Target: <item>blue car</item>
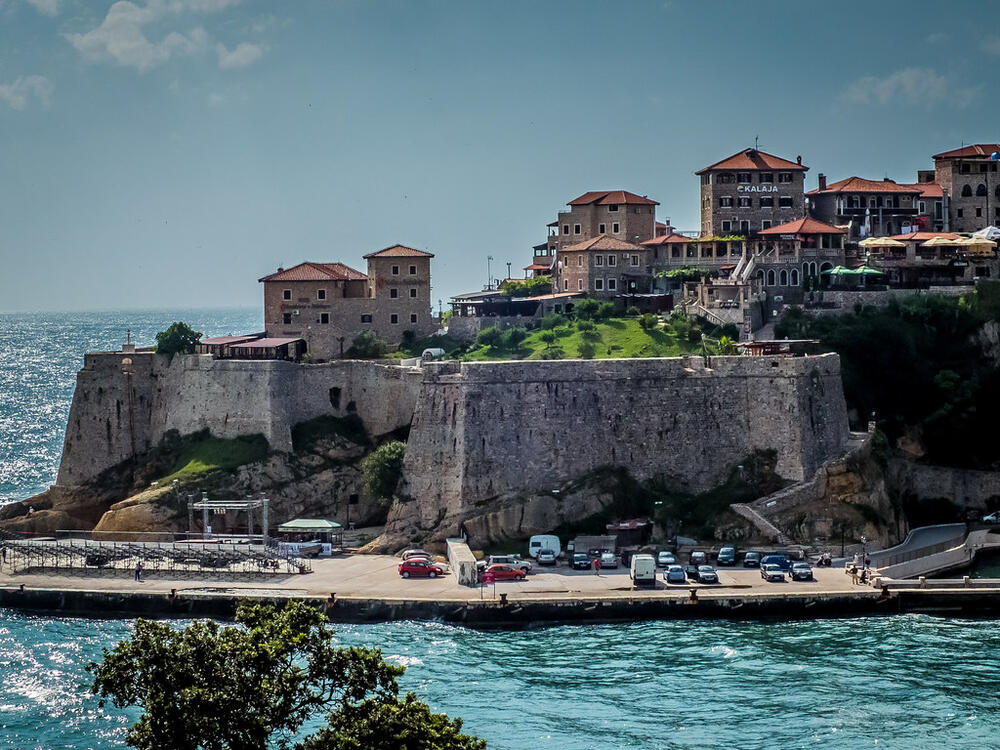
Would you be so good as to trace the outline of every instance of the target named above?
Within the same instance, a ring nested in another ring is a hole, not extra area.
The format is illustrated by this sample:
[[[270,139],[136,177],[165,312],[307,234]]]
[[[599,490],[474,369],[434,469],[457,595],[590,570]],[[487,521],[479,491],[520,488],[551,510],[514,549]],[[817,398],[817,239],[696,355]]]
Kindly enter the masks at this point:
[[[675,564],[669,566],[664,575],[667,583],[683,584],[687,582],[687,578],[683,566]]]
[[[788,573],[792,570],[792,562],[789,556],[782,554],[766,555],[761,561],[760,565],[762,569],[768,565],[774,565],[780,568],[783,572]]]

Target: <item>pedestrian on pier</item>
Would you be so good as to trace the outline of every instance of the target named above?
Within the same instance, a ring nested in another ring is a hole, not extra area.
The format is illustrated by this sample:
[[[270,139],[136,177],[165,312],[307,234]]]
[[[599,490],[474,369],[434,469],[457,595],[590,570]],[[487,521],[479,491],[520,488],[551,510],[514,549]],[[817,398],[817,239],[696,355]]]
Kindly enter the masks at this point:
[[[866,568],[862,570],[860,577],[860,583],[863,585],[867,584],[869,575],[869,570],[870,569]]]
[[[864,557],[864,566],[866,569],[871,567],[871,555],[866,553]]]
[[[600,557],[595,557],[593,561],[594,574],[599,576],[600,564]]]
[[[850,574],[852,578],[852,584],[858,584],[859,582],[858,568],[857,565],[853,565],[850,569]]]
[[[137,561],[135,569],[135,581],[139,582],[143,582],[142,577],[142,565],[141,561]]]

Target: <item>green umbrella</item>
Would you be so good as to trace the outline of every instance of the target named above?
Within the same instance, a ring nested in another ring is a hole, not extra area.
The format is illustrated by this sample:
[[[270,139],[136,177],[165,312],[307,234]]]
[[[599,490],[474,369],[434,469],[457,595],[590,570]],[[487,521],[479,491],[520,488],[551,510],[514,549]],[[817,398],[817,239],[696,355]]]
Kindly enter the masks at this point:
[[[834,268],[821,271],[822,274],[829,275],[843,275],[852,274],[855,272],[850,269],[846,267],[838,265]]]
[[[857,275],[884,275],[884,272],[868,266],[861,266],[850,272]]]

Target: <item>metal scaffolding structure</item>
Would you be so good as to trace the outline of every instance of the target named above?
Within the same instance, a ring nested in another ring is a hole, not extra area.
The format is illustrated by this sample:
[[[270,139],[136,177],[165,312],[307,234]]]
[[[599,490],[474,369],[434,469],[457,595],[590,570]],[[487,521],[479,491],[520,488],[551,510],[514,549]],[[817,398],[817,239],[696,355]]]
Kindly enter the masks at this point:
[[[5,569],[15,573],[32,571],[56,574],[90,574],[101,572],[116,575],[132,575],[140,563],[144,574],[163,574],[179,578],[262,577],[312,572],[311,565],[301,558],[280,555],[275,549],[259,545],[196,541],[191,542],[116,542],[72,539],[62,540],[24,540],[0,539],[0,561]]]
[[[188,533],[194,533],[194,514],[196,510],[201,510],[202,516],[203,539],[210,539],[212,535],[210,520],[210,515],[225,515],[230,511],[243,512],[247,513],[247,533],[251,538],[254,534],[254,524],[255,512],[259,511],[259,519],[258,524],[261,530],[262,544],[268,546],[269,522],[269,500],[263,497],[256,499],[249,497],[245,500],[236,501],[230,500],[209,500],[207,493],[202,492],[201,500],[188,499]]]

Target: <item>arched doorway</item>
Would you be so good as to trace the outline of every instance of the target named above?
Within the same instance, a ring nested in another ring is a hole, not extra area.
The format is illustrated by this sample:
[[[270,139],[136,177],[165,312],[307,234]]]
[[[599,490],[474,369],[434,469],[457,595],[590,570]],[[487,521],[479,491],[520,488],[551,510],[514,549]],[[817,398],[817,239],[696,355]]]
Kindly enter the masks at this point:
[[[767,286],[775,286],[775,273],[773,269],[767,270]]]
[[[779,286],[788,286],[788,270],[782,269],[779,274]]]

